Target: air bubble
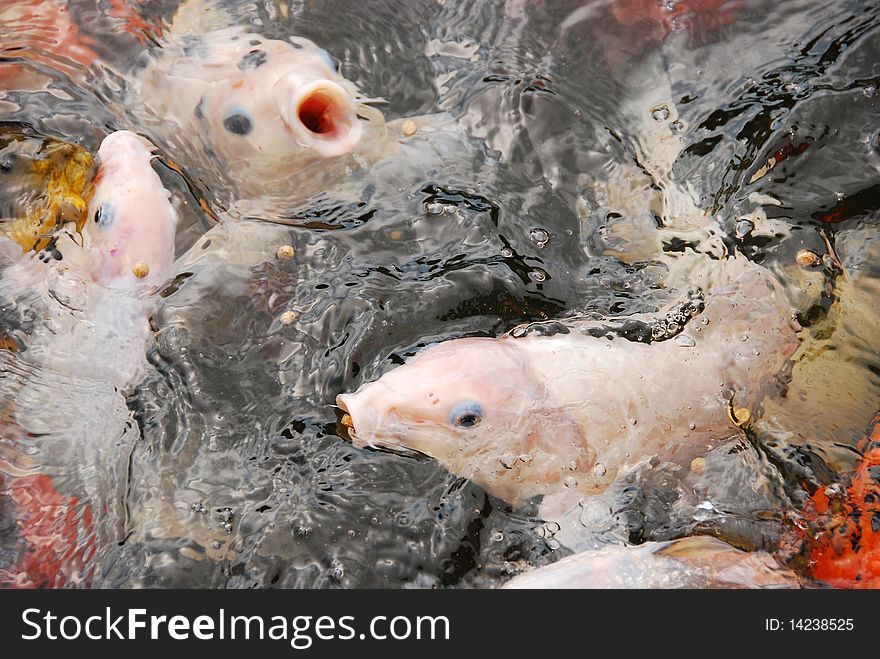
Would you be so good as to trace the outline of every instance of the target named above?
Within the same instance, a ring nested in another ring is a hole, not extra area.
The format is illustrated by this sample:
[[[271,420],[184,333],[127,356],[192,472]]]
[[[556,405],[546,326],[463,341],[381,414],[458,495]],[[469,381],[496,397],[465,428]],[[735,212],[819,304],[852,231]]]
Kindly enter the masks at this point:
[[[540,248],[542,248],[550,241],[550,236],[548,232],[544,229],[539,227],[540,228],[534,228],[530,231],[529,236],[532,241]]]
[[[546,281],[548,277],[547,273],[539,269],[535,269],[529,273],[532,280],[538,283],[542,283]]]
[[[501,249],[500,253],[503,258],[510,258],[513,256],[513,252],[509,247],[505,247]]]
[[[661,122],[665,121],[669,118],[670,114],[669,107],[665,105],[660,105],[651,110],[651,114],[652,118],[656,121]]]
[[[747,219],[741,219],[735,223],[735,235],[738,240],[742,240],[751,234],[755,227],[754,223]]]
[[[697,505],[693,516],[696,521],[705,521],[711,518],[715,511],[714,505],[709,501],[703,501]]]
[[[336,582],[340,582],[344,577],[345,573],[344,566],[338,558],[334,557],[331,561],[328,571],[328,575],[330,579]]]
[[[567,476],[563,481],[564,486],[571,489],[576,488],[578,484],[577,480],[572,476]]]

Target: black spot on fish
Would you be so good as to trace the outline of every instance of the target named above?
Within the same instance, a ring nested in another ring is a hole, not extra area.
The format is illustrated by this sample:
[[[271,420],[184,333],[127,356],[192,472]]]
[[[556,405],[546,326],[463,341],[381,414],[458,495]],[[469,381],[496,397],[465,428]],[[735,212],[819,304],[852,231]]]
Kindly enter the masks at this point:
[[[249,41],[249,45],[254,46],[258,46],[262,44],[262,41],[257,39],[253,39]]]
[[[47,264],[52,259],[59,261],[62,260],[62,254],[57,249],[57,237],[53,237],[37,255],[39,260]]]
[[[194,115],[197,119],[202,120],[204,119],[203,107],[204,101],[204,97],[202,97],[197,105],[194,110]]]
[[[251,121],[247,114],[241,111],[235,111],[227,116],[223,122],[224,127],[231,133],[239,135],[246,135],[251,131],[252,127]]]
[[[237,67],[241,70],[255,69],[267,62],[267,54],[265,51],[258,49],[254,49],[244,55]]]

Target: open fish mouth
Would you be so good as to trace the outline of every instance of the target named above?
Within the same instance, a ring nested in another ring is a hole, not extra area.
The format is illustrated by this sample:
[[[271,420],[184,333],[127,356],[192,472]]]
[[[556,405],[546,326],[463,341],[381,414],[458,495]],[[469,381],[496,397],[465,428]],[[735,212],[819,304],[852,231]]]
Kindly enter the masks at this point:
[[[290,97],[284,97],[281,109],[281,117],[300,144],[315,151],[325,157],[339,156],[353,151],[360,140],[363,130],[357,117],[357,110],[355,102],[344,87],[330,80],[323,79],[314,81],[302,87],[281,87],[290,93]]]

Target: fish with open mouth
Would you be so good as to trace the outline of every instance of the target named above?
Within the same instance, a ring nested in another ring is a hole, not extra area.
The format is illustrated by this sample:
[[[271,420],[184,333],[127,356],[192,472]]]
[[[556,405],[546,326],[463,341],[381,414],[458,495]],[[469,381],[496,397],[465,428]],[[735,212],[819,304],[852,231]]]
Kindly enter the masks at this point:
[[[122,109],[127,121],[152,135],[169,152],[179,154],[187,170],[206,171],[211,191],[226,195],[221,204],[230,207],[244,199],[266,204],[265,195],[285,200],[304,200],[396,142],[389,139],[384,119],[339,71],[335,60],[323,49],[302,36],[284,40],[267,38],[242,26],[229,25],[230,18],[211,3],[193,0],[183,3],[170,26],[152,50],[146,51],[132,74]]]

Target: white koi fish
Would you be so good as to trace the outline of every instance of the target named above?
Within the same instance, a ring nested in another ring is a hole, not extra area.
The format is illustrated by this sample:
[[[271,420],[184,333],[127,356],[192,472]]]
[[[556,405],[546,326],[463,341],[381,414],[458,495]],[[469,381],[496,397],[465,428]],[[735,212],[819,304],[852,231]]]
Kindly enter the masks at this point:
[[[350,394],[339,395],[336,403],[350,415],[354,444],[434,457],[456,476],[468,478],[494,495],[518,506],[534,496],[574,492],[586,495],[602,492],[616,477],[650,456],[685,464],[715,444],[736,434],[738,425],[758,414],[762,399],[784,386],[779,376],[799,342],[783,290],[768,271],[744,259],[731,257],[689,277],[691,285],[707,289],[705,301],[691,297],[653,321],[632,320],[617,332],[588,321],[532,325],[533,331],[514,330],[501,338],[462,338],[426,347],[406,363]]]

